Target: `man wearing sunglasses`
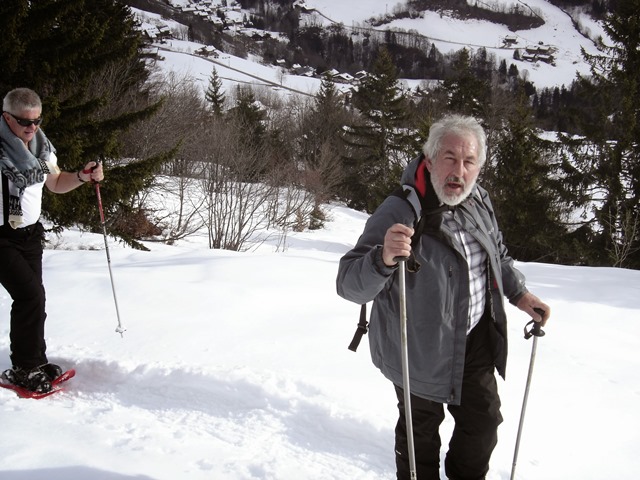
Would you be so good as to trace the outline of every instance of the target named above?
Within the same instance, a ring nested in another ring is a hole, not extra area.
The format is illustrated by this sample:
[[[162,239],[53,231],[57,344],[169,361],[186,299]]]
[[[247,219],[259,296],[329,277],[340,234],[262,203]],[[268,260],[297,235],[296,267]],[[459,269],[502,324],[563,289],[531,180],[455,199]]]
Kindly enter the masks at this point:
[[[40,221],[43,186],[55,193],[66,193],[90,181],[100,182],[103,178],[102,166],[94,161],[88,162],[79,172],[63,172],[58,168],[55,149],[40,128],[42,120],[42,103],[35,91],[25,88],[17,88],[7,93],[3,101],[3,111],[0,120],[0,168],[2,200],[0,204],[0,282],[12,298],[12,304],[10,316],[11,368],[1,373],[5,380],[39,393],[51,391],[53,380],[62,373],[61,367],[47,361],[44,327],[46,317],[45,304],[45,292],[42,280],[42,264],[44,229]]]

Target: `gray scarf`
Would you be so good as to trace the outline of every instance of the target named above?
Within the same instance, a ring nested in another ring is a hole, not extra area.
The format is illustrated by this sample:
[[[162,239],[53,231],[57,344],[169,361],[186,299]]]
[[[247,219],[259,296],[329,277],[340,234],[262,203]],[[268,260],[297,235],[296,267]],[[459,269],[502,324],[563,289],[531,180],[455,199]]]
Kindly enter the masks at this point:
[[[9,225],[16,230],[23,222],[21,200],[26,188],[32,185],[43,182],[47,173],[59,173],[58,167],[50,161],[50,155],[56,151],[40,128],[37,130],[35,136],[29,143],[29,149],[25,148],[24,142],[11,131],[4,118],[0,116],[0,172],[9,179]]]

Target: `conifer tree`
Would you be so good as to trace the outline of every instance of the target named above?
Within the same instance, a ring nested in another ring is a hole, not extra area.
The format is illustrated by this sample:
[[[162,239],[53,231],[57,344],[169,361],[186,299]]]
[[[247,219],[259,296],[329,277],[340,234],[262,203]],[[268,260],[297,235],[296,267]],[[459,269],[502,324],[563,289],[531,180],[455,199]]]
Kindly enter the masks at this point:
[[[126,214],[127,201],[142,187],[158,165],[164,160],[162,156],[125,165],[115,161],[120,151],[119,134],[139,120],[152,115],[157,105],[149,105],[145,88],[148,72],[140,53],[142,41],[129,7],[115,0],[42,0],[37,1],[13,0],[0,3],[0,89],[3,95],[14,87],[30,87],[43,99],[43,129],[56,147],[59,164],[63,170],[77,170],[90,160],[104,159],[106,172],[103,201],[108,218]],[[67,226],[77,221],[99,229],[99,220],[95,205],[95,194],[91,188],[80,188],[66,195],[45,194],[43,201],[44,214],[59,226]],[[132,241],[126,231],[110,223],[110,230]]]
[[[349,117],[335,84],[330,77],[324,77],[319,90],[309,111],[301,123],[299,158],[305,162],[306,168],[311,177],[311,181],[315,183],[313,187],[308,186],[316,196],[317,201],[325,202],[338,193],[337,188],[341,180],[341,153],[344,148],[344,144],[342,140],[342,129],[349,121]]]
[[[640,268],[640,30],[640,0],[614,2],[612,12],[605,17],[604,28],[611,43],[600,42],[600,54],[590,55],[583,51],[584,58],[591,65],[591,77],[581,78],[582,96],[590,107],[579,119],[580,126],[585,135],[584,140],[568,139],[567,144],[571,150],[574,163],[568,179],[573,185],[586,195],[590,192],[599,192],[597,198],[589,195],[596,224],[589,226],[592,235],[588,236],[593,264],[624,266]]]
[[[484,118],[483,111],[489,103],[490,94],[490,83],[487,79],[480,76],[473,69],[469,51],[465,47],[456,54],[452,65],[452,69],[443,83],[442,89],[448,93],[449,97],[448,105],[449,109],[458,113],[469,115],[479,118]]]
[[[209,104],[214,115],[219,116],[222,114],[225,102],[225,96],[222,81],[219,76],[217,70],[214,66],[210,77],[208,87],[205,93],[205,99]]]
[[[386,48],[381,48],[375,61],[372,74],[365,78],[360,87],[353,97],[353,105],[360,114],[360,121],[349,128],[345,137],[347,148],[347,156],[343,159],[346,175],[343,194],[351,207],[372,212],[398,183],[403,168],[413,153],[411,149],[413,142],[406,129],[408,117],[408,109],[406,97],[399,85],[396,69]]]
[[[540,138],[534,126],[533,115],[521,87],[511,109],[505,111],[505,117],[492,133],[492,153],[483,172],[482,183],[489,191],[510,255],[521,261],[567,262],[573,260],[567,244],[570,240],[564,223],[568,208],[563,200],[566,190],[565,186],[551,174],[555,167],[552,161],[554,147]]]
[[[266,125],[266,113],[264,109],[257,100],[251,88],[238,86],[236,93],[236,104],[229,112],[233,119],[237,121],[239,126],[243,131],[243,136],[248,143],[258,146],[264,141],[267,130]]]
[[[306,120],[306,126],[302,143],[304,154],[301,156],[314,166],[318,166],[319,158],[323,145],[328,141],[335,141],[339,132],[344,116],[339,114],[344,110],[337,90],[335,84],[330,77],[326,76],[322,79],[320,88],[311,108],[310,114]]]
[[[267,116],[266,112],[262,106],[256,99],[251,87],[244,87],[238,86],[236,92],[236,97],[235,106],[229,110],[228,117],[234,124],[238,130],[239,140],[247,149],[259,155],[265,155],[267,143],[267,126],[266,122]],[[245,176],[244,180],[249,181],[256,180],[258,176],[265,172],[268,166],[265,158],[258,170],[252,169],[241,173]]]

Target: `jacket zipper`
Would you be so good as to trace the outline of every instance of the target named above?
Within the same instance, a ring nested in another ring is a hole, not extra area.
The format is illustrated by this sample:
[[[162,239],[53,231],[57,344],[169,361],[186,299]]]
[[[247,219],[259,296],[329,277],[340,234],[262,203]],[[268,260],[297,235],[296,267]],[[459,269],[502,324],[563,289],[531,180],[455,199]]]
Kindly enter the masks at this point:
[[[455,398],[454,377],[455,379],[455,369],[452,365],[450,382],[451,386],[451,391],[447,403],[451,403]],[[455,359],[456,357],[456,344],[457,344],[456,340],[455,329],[454,328],[453,339],[453,353],[452,358]],[[452,282],[453,272],[453,267],[449,264],[448,274],[450,283]]]

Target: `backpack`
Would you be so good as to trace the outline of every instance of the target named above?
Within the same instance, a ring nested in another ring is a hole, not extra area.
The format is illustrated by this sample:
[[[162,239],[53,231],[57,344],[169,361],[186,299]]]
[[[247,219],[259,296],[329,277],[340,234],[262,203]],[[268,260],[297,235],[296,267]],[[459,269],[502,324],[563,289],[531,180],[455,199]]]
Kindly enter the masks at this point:
[[[412,273],[416,273],[420,268],[420,263],[415,259],[414,252],[421,237],[428,217],[454,208],[447,205],[440,205],[433,191],[427,191],[429,185],[430,179],[427,169],[424,154],[421,154],[418,160],[418,164],[414,181],[414,185],[406,184],[401,185],[390,194],[393,196],[397,196],[408,202],[412,209],[414,214],[414,219],[413,223],[414,233],[411,239],[411,255],[407,261],[407,270]],[[348,347],[350,351],[356,351],[362,338],[368,331],[366,304],[362,304],[361,308],[359,320],[356,331],[351,342]]]

